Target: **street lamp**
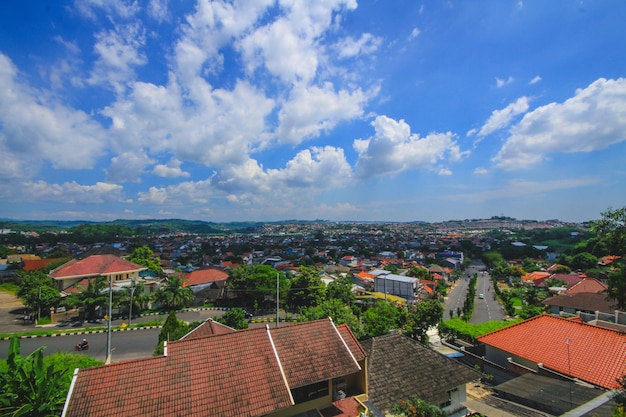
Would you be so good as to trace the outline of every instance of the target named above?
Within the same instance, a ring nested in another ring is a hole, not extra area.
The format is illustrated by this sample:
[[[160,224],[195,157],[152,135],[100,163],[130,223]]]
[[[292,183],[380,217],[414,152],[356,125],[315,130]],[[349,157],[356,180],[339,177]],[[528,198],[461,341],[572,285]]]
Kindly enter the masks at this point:
[[[133,296],[135,289],[135,278],[131,279],[130,299],[129,314],[129,319],[128,321],[130,326],[132,319],[132,314],[133,300]]]

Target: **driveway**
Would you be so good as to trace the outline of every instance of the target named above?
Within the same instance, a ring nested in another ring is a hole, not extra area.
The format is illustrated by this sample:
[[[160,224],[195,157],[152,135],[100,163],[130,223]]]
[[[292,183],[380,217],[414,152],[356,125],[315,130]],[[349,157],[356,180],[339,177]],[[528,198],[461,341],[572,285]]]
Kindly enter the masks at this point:
[[[24,322],[24,305],[19,299],[10,293],[0,291],[0,333],[6,333],[21,332],[31,330],[35,328],[34,324]]]

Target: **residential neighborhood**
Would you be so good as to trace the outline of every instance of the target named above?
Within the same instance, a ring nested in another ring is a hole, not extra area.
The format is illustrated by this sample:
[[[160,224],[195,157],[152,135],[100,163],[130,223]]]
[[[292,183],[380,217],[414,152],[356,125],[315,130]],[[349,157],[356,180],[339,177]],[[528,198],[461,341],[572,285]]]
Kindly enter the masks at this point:
[[[121,317],[125,325],[151,311],[182,311],[186,308],[221,308],[225,317],[241,313],[245,324],[224,321],[221,316],[192,325],[184,336],[165,340],[160,351],[138,359],[117,361],[74,370],[63,404],[62,416],[134,415],[359,416],[394,416],[401,405],[419,399],[450,416],[480,415],[491,416],[611,415],[619,403],[614,397],[624,390],[626,370],[626,314],[618,298],[608,296],[615,283],[607,278],[620,271],[624,255],[597,256],[589,267],[575,269],[577,253],[556,253],[556,248],[518,240],[523,236],[568,230],[563,240],[581,246],[591,234],[587,225],[515,222],[507,219],[438,225],[339,225],[289,224],[221,236],[181,233],[119,237],[113,241],[88,243],[46,242],[37,236],[3,230],[6,255],[1,261],[2,282],[25,286],[36,275],[41,281],[24,310],[36,328],[56,329],[64,325],[60,311],[78,328]],[[499,328],[472,337],[459,327],[460,323],[482,324],[471,317],[493,302],[502,312]],[[100,301],[83,304],[89,293]],[[42,293],[50,294],[50,305],[42,303]],[[541,393],[528,389],[534,385],[546,387]],[[9,243],[10,239],[31,241],[21,245]],[[284,321],[273,320],[280,310]]]

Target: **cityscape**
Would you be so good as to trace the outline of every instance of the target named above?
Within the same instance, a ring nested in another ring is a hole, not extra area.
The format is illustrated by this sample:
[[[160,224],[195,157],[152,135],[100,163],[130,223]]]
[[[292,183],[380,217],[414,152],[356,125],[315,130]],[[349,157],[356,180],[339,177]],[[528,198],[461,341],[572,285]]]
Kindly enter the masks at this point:
[[[520,220],[505,216],[434,223],[295,221],[218,224],[174,219],[121,221],[107,223],[55,222],[1,222],[0,247],[2,358],[12,351],[21,354],[12,335],[30,335],[22,341],[22,354],[29,358],[44,346],[50,359],[74,346],[77,356],[95,361],[75,365],[82,370],[71,378],[73,390],[60,390],[65,415],[98,414],[171,415],[157,405],[171,383],[161,378],[149,393],[141,388],[162,373],[212,384],[241,384],[250,379],[248,370],[262,357],[265,342],[275,346],[278,363],[287,368],[288,401],[282,405],[262,405],[275,394],[241,394],[246,415],[277,412],[298,417],[312,408],[322,415],[368,416],[407,415],[401,407],[422,407],[447,416],[484,415],[550,416],[590,409],[594,416],[611,416],[620,410],[620,386],[624,390],[625,352],[614,353],[625,341],[624,208],[606,210],[600,219],[584,223]],[[181,396],[167,402],[174,411],[194,407],[202,415],[230,415],[229,407],[219,402],[208,403]],[[274,391],[270,368],[256,368],[255,384]],[[354,359],[336,359],[347,368],[337,373],[328,360],[338,354]],[[100,394],[85,395],[96,380],[108,381]],[[122,399],[97,411],[94,405],[113,396]],[[294,374],[306,363],[312,364],[297,383]],[[389,371],[408,367],[407,355],[412,356],[410,373]],[[542,387],[542,396],[528,390],[528,383]],[[564,348],[568,354],[555,357],[549,352]],[[194,353],[210,349],[213,359]],[[214,367],[216,356],[227,368]],[[53,339],[38,337],[47,334],[63,336]],[[226,360],[236,351],[237,363]],[[327,375],[321,383],[315,371]],[[390,385],[398,387],[393,394],[386,391]],[[202,387],[191,384],[190,393]],[[435,383],[428,374],[440,375]]]

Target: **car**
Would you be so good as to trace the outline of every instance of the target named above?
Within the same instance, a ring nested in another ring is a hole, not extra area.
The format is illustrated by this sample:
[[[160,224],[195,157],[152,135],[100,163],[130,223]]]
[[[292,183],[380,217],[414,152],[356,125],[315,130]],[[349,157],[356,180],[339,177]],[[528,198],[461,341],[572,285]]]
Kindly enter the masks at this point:
[[[478,295],[479,300],[480,299],[484,299],[484,293],[483,295],[482,293]]]

